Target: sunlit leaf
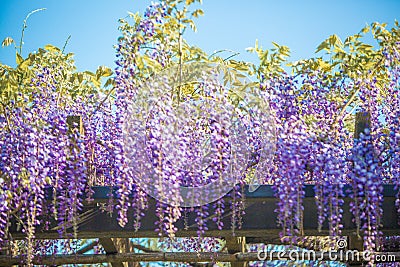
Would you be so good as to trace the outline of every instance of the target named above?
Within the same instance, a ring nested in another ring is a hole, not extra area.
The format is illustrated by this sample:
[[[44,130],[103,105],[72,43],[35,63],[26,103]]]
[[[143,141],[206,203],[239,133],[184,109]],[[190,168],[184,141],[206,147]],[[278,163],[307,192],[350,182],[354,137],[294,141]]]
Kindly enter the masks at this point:
[[[96,75],[92,72],[90,71],[85,71],[82,73],[84,73],[90,76],[94,77]]]
[[[48,51],[53,52],[60,52],[61,50],[55,46],[54,46],[50,44],[49,44],[43,47]]]
[[[113,72],[112,71],[110,68],[104,66],[100,66],[96,71],[96,76],[99,80],[100,77],[107,77],[111,76]]]
[[[18,65],[18,68],[24,71],[28,71],[27,70],[31,62],[31,61],[29,58],[25,60]]]
[[[92,83],[96,86],[94,87],[100,88],[101,84],[101,82],[97,79],[95,78],[97,77],[92,77],[91,79]]]
[[[114,80],[113,78],[109,78],[108,80],[107,78],[106,84],[105,82],[104,87],[107,87],[111,85],[112,86],[113,86],[115,81]]]
[[[280,47],[280,45],[275,42],[272,42],[272,43],[275,47],[279,49]]]
[[[3,40],[2,45],[2,47],[5,47],[11,45],[11,44],[15,42],[14,41],[11,37],[7,37]]]
[[[196,17],[196,18],[200,16],[204,15],[204,13],[202,9],[199,9],[195,10],[193,13],[192,11],[192,16]]]
[[[323,42],[318,46],[316,51],[314,52],[316,53],[321,52],[319,51],[325,50],[329,51],[329,44],[325,41]]]
[[[364,33],[368,33],[370,29],[370,28],[371,27],[367,26],[363,28],[362,31]]]
[[[21,55],[17,52],[16,53],[16,61],[17,65],[20,65],[24,60]]]

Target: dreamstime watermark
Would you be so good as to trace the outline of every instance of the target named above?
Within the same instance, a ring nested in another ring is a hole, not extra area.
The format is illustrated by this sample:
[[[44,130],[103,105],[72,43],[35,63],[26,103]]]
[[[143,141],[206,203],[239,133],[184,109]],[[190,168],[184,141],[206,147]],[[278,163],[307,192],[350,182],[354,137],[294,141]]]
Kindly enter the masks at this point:
[[[300,250],[283,251],[271,250],[258,250],[257,255],[258,260],[263,261],[281,260],[300,261],[329,261],[352,262],[368,262],[372,260],[376,263],[381,262],[396,262],[396,255],[392,254],[389,252],[380,252],[362,251],[347,249],[347,241],[344,239],[339,239],[336,243],[337,249],[326,251]]]

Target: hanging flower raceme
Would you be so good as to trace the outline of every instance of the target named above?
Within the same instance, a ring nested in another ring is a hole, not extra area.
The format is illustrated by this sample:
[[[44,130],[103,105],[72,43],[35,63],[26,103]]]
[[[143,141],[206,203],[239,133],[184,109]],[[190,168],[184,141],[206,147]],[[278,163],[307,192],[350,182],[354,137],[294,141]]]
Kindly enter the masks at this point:
[[[62,75],[56,65],[50,68],[37,65],[37,74],[30,82],[31,97],[18,96],[19,101],[12,101],[5,107],[1,118],[7,123],[3,128],[1,136],[2,144],[1,148],[2,154],[1,168],[0,173],[4,173],[1,193],[6,192],[6,198],[4,202],[13,209],[8,208],[9,214],[13,214],[26,222],[21,230],[27,234],[27,243],[26,250],[22,253],[26,254],[28,266],[33,256],[35,243],[33,241],[37,225],[43,224],[45,229],[49,222],[43,216],[45,212],[53,211],[57,220],[57,207],[62,206],[61,211],[66,211],[70,206],[54,194],[54,201],[50,207],[46,207],[45,190],[47,186],[54,186],[54,191],[58,189],[60,177],[64,177],[65,166],[69,165],[63,154],[69,141],[65,122],[67,115],[62,109],[66,107],[64,102],[58,96],[57,87]],[[81,177],[81,183],[85,183],[83,173],[74,168],[70,175],[74,179]],[[66,200],[75,203],[77,198],[71,196]],[[80,193],[83,187],[68,192]],[[76,218],[78,209],[68,219]],[[80,155],[76,161],[84,163]],[[8,116],[15,118],[11,121]],[[61,225],[66,222],[62,220]]]
[[[302,109],[301,113],[307,118],[308,130],[311,139],[310,158],[306,164],[309,173],[307,181],[315,185],[315,190],[318,213],[318,220],[319,230],[321,230],[324,222],[327,218],[329,222],[329,231],[331,236],[340,236],[342,226],[341,221],[343,211],[342,207],[343,203],[343,186],[346,182],[347,165],[346,154],[348,147],[346,140],[350,138],[349,132],[344,129],[342,119],[336,120],[340,111],[336,101],[332,97],[332,90],[338,90],[346,92],[346,84],[336,78],[329,82],[327,81],[327,77],[320,72],[308,73],[303,77],[300,94],[304,99],[301,101]]]
[[[296,99],[296,90],[295,83],[292,77],[287,76],[282,78],[274,78],[266,79],[263,84],[263,89],[268,92],[272,111],[275,115],[275,119],[277,142],[274,163],[277,167],[275,173],[271,173],[273,177],[275,193],[278,200],[278,206],[277,210],[278,216],[278,222],[282,227],[281,237],[289,238],[285,241],[295,242],[295,238],[290,238],[302,232],[302,217],[303,211],[302,200],[304,196],[304,192],[303,188],[305,179],[305,165],[308,153],[309,140],[305,131],[305,126],[299,116],[299,105]]]
[[[336,117],[339,112],[339,108],[335,100],[331,98],[332,89],[345,91],[345,84],[338,80],[327,81],[326,76],[318,72],[309,72],[298,79],[284,74],[281,78],[272,77],[264,80],[262,86],[268,92],[272,110],[276,118],[277,147],[271,173],[271,177],[275,184],[276,194],[279,200],[277,209],[279,221],[284,230],[281,234],[285,236],[296,235],[302,231],[302,200],[304,196],[303,185],[307,183],[315,184],[319,229],[321,229],[325,220],[329,217],[329,229],[331,235],[340,235],[343,199],[343,186],[347,172],[346,161],[347,144],[342,142],[351,135],[344,128],[341,120],[336,121]],[[294,238],[288,241],[295,242]]]
[[[318,211],[318,220],[319,230],[321,230],[324,222],[327,218],[329,222],[329,230],[330,236],[340,236],[342,227],[343,227],[341,219],[342,219],[343,209],[342,207],[344,203],[343,187],[345,183],[346,165],[345,151],[341,144],[334,144],[330,145],[326,144],[321,144],[316,154],[316,161],[313,169],[312,170],[312,177],[315,182],[315,188],[316,200]]]
[[[350,210],[355,215],[354,219],[358,229],[364,231],[364,246],[366,250],[375,251],[379,248],[379,239],[380,233],[379,228],[381,224],[380,218],[382,217],[382,203],[383,199],[382,194],[383,190],[382,181],[380,178],[380,168],[375,154],[369,129],[365,129],[364,133],[360,133],[360,138],[355,140],[355,142],[351,159],[353,163],[353,168],[349,174],[349,178],[352,183],[352,196],[353,200],[350,204]]]
[[[1,185],[0,192],[0,246],[2,245],[4,240],[3,240],[6,235],[5,229],[7,228],[8,220],[8,213],[9,209],[7,197],[8,190],[4,190],[3,185],[4,187],[4,179],[0,177],[0,187]]]
[[[235,181],[225,180],[228,176],[228,166],[232,160],[232,140],[239,141],[229,136],[235,133],[231,115],[234,109],[222,87],[212,80],[208,81],[208,76],[198,77],[199,95],[191,99],[186,99],[182,102],[176,102],[176,98],[165,92],[171,92],[172,87],[168,85],[168,76],[161,76],[161,78],[151,82],[135,95],[128,113],[125,129],[126,138],[125,145],[129,161],[129,167],[136,183],[145,191],[161,202],[174,206],[195,206],[209,203],[221,197],[234,186]],[[206,186],[209,190],[205,193],[201,193],[200,187]],[[238,171],[229,174],[234,178],[239,176]],[[245,160],[245,155],[239,155],[236,159],[241,157]],[[218,187],[213,189],[211,182]],[[181,214],[174,212],[177,217]]]
[[[387,152],[382,155],[386,157],[383,161],[387,171],[388,181],[394,183],[399,190],[400,186],[400,66],[398,62],[400,62],[399,43],[393,54],[385,50],[385,65],[390,69],[389,74],[389,83],[387,87],[387,93],[390,97],[385,98],[385,104],[382,109],[389,131],[388,138],[389,148]],[[400,210],[400,193],[398,193],[396,203],[399,212]]]
[[[123,155],[124,154],[122,126],[124,122],[124,112],[127,108],[128,103],[136,92],[139,85],[137,75],[139,70],[137,59],[140,55],[140,47],[145,44],[147,40],[155,34],[155,24],[161,24],[166,13],[165,2],[152,4],[147,9],[143,20],[134,28],[130,30],[123,30],[124,26],[120,27],[123,32],[124,36],[120,38],[117,47],[117,65],[115,81],[116,83],[116,94],[117,98],[115,103],[116,107],[116,112],[114,115],[114,125],[111,138],[113,147],[112,156],[113,169],[112,174],[116,184],[119,188],[118,194],[119,224],[123,227],[128,221],[126,214],[130,204],[128,200],[129,196],[132,191],[132,186],[134,182],[129,174]],[[144,194],[134,194],[138,204],[137,207],[145,206],[146,198]],[[154,55],[155,58],[159,58],[158,55]],[[131,27],[125,24],[125,27]]]

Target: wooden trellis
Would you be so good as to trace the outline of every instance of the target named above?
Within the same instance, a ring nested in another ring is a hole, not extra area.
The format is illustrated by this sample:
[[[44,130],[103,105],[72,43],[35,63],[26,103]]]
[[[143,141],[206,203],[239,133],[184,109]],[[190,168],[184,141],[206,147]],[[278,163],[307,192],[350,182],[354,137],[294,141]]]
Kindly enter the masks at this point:
[[[219,237],[226,239],[228,252],[220,253],[167,253],[161,252],[133,253],[133,247],[129,245],[128,238],[144,238],[159,237],[155,230],[155,223],[158,219],[155,214],[155,199],[149,199],[149,207],[141,220],[142,225],[139,231],[134,231],[132,219],[127,224],[124,228],[119,226],[115,217],[110,217],[106,212],[102,212],[100,203],[107,203],[110,190],[115,193],[116,189],[107,187],[94,187],[94,202],[90,204],[86,203],[82,212],[84,220],[78,224],[77,237],[83,239],[98,239],[107,253],[106,255],[78,255],[48,256],[39,260],[44,264],[50,264],[54,259],[54,264],[113,262],[113,266],[125,266],[120,262],[129,261],[175,261],[190,262],[213,261],[213,260],[235,262],[244,267],[246,260],[257,260],[257,254],[246,252],[245,244],[257,243],[280,244],[279,233],[282,230],[275,225],[277,220],[275,211],[276,201],[272,187],[268,185],[262,185],[257,191],[251,192],[245,189],[245,214],[243,218],[241,229],[236,229],[233,234],[231,227],[231,211],[227,210],[222,219],[226,228],[218,230],[214,222],[210,222],[214,213],[211,208],[208,214],[211,214],[205,236]],[[384,185],[383,215],[381,219],[383,226],[381,230],[385,236],[400,236],[400,228],[398,224],[398,216],[395,204],[396,192],[393,185]],[[322,231],[318,231],[317,216],[317,207],[314,199],[315,195],[313,185],[306,185],[304,202],[304,236],[328,236],[327,224],[323,227]],[[349,201],[348,192],[349,186],[345,186],[344,190],[345,194],[343,209],[343,235],[348,237],[349,249],[358,249],[362,251],[359,240],[356,234],[356,226],[352,221],[353,216],[349,209]],[[196,232],[195,213],[187,217],[188,224],[185,231],[185,224],[182,218],[175,224],[179,229],[175,236],[182,237],[197,236]],[[62,238],[55,229],[45,231],[39,227],[35,235],[37,239],[47,239],[70,238],[73,232],[72,228],[68,229]],[[15,263],[20,259],[7,256],[0,256],[0,266],[7,266]],[[11,237],[16,240],[25,238],[25,234],[18,230],[14,223],[10,229]],[[52,200],[52,190],[48,190],[47,197]],[[134,218],[133,211],[129,211],[128,218]],[[53,222],[53,228],[57,223]],[[400,262],[400,254],[397,258]]]
[[[117,188],[94,186],[93,202],[84,204],[78,224],[77,238],[84,239],[97,239],[95,243],[89,244],[87,248],[81,248],[76,255],[45,255],[34,259],[33,263],[46,265],[111,263],[113,267],[135,266],[135,262],[156,261],[188,262],[194,264],[200,262],[231,262],[233,267],[246,266],[248,261],[254,261],[258,259],[257,253],[246,251],[246,244],[258,243],[275,244],[281,244],[279,233],[281,229],[277,227],[276,200],[272,186],[268,185],[262,185],[256,191],[250,192],[245,186],[245,214],[242,219],[242,225],[240,229],[231,230],[231,210],[227,209],[222,218],[225,227],[221,230],[217,229],[216,224],[211,220],[215,212],[210,208],[206,236],[218,237],[226,240],[227,251],[215,253],[197,252],[191,253],[154,251],[139,245],[132,244],[128,238],[150,238],[159,237],[155,231],[156,213],[156,201],[149,197],[149,206],[141,220],[141,228],[136,232],[133,226],[133,210],[128,211],[129,220],[124,228],[120,227],[116,219],[116,214],[112,217],[102,210],[101,205],[107,203],[111,192],[116,196]],[[323,226],[322,230],[318,232],[318,215],[314,189],[314,185],[305,185],[303,232],[303,238],[312,240],[316,236],[325,236],[329,234],[327,222]],[[393,185],[384,185],[383,213],[381,230],[385,236],[400,236],[399,216],[395,204],[397,191]],[[342,234],[348,238],[348,249],[362,251],[362,241],[357,234],[357,226],[352,222],[353,216],[349,208],[351,187],[347,184],[344,188],[344,195],[343,216],[342,220],[343,228]],[[176,237],[196,237],[197,226],[195,214],[189,214],[185,222],[182,218],[175,223],[177,229]],[[63,236],[58,235],[56,221],[50,223],[50,231],[37,226],[35,238],[40,239],[54,239],[71,238],[73,231],[72,227],[67,229]],[[368,115],[357,115],[357,122],[355,128],[355,136],[359,136],[360,132],[369,125]],[[22,258],[18,256],[0,255],[0,266],[10,266],[20,263]],[[9,230],[12,240],[20,240],[26,237],[13,221]],[[101,244],[107,254],[97,255],[83,254],[97,244]],[[69,119],[71,125],[74,121],[79,130],[83,131],[79,116]],[[46,197],[50,202],[53,198],[53,191],[50,187],[46,192]],[[360,260],[349,261],[348,265],[360,265],[364,262],[360,256]],[[387,253],[396,257],[395,261],[400,261],[400,252],[391,252]],[[140,249],[143,253],[134,253],[134,249]],[[320,256],[325,259],[321,252],[315,252]]]

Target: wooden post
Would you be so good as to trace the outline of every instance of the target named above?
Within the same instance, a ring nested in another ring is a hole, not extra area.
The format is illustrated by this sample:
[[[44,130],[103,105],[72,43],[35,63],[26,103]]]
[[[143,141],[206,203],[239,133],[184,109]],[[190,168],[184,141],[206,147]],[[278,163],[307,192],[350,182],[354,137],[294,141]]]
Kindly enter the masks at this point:
[[[84,133],[84,129],[82,119],[82,117],[80,116],[72,115],[74,116],[69,116],[67,117],[68,133],[73,133],[74,131],[78,131],[82,136]]]
[[[8,240],[4,242],[0,247],[0,255],[9,255],[10,253],[10,242],[12,242]]]
[[[356,112],[355,125],[354,138],[359,140],[361,133],[364,133],[365,129],[370,128],[371,126],[371,118],[369,113],[365,111],[361,111],[357,113]],[[348,249],[351,250],[356,250],[360,252],[364,251],[363,250],[363,240],[362,236],[358,236],[354,234],[355,235],[349,235],[348,238]],[[347,264],[350,266],[363,266],[363,264],[361,263],[355,263],[351,264]]]
[[[361,133],[363,133],[366,128],[370,128],[371,127],[370,114],[367,112],[361,111],[356,114],[355,123],[355,127],[354,138],[358,139],[359,138]]]
[[[355,234],[353,235],[349,235],[348,238],[348,250],[357,250],[358,252],[362,252],[363,250],[363,240],[362,236],[358,236]],[[363,263],[361,262],[353,262],[355,263],[346,264],[349,266],[356,267],[363,266]]]
[[[242,237],[228,236],[229,237],[225,237],[226,242],[226,246],[229,254],[244,253],[246,252],[246,237]],[[232,262],[231,265],[231,267],[247,267],[249,263],[245,262]]]
[[[112,238],[112,240],[120,253],[129,253],[134,252],[134,248],[133,247],[130,239],[128,238]],[[140,266],[139,262],[124,262],[124,267],[136,267]]]
[[[99,242],[103,247],[107,255],[111,255],[121,253],[125,253],[134,252],[133,247],[129,238],[101,238],[100,237]],[[140,266],[138,262],[111,262],[112,267],[135,267]]]

